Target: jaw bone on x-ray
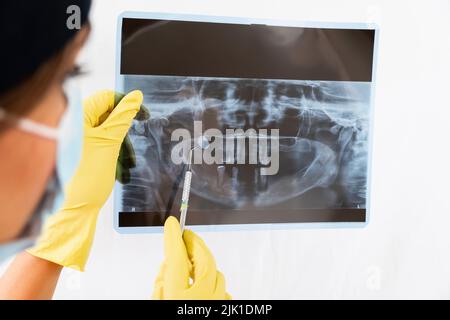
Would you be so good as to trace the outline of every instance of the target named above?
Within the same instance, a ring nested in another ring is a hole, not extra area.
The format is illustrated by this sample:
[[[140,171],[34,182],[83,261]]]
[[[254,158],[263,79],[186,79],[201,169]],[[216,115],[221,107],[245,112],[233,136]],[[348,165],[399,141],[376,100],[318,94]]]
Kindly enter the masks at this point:
[[[122,76],[123,90],[127,92],[137,88],[144,92],[144,104],[150,112],[142,110],[133,123],[122,150],[133,150],[121,153],[119,179],[121,183],[118,202],[119,206],[119,227],[161,226],[168,214],[178,215],[188,150],[193,150],[191,197],[187,225],[321,222],[364,222],[366,211],[367,175],[369,144],[371,82],[330,76],[331,80],[315,80],[297,79],[271,80],[275,77],[244,77],[236,71],[237,77],[212,77],[208,72],[182,71],[175,74],[170,70],[144,70],[124,72],[126,50],[139,52],[139,38],[146,38],[145,28],[128,38],[130,45],[122,38]],[[199,138],[207,140],[207,144],[194,150]],[[181,140],[180,129],[187,134],[186,142]],[[153,23],[147,31],[150,35],[156,32]],[[214,162],[204,157],[207,152]],[[168,28],[166,24],[155,28]],[[200,23],[192,23],[195,29]]]

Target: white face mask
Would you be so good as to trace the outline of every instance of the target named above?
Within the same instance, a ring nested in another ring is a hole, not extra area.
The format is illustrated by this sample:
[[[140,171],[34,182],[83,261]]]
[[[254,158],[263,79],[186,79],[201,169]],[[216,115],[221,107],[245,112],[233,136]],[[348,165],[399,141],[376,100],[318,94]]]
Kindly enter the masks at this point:
[[[83,135],[83,113],[79,87],[77,80],[69,80],[63,85],[68,101],[67,109],[61,121],[59,128],[53,128],[33,121],[28,119],[19,118],[8,113],[0,107],[0,121],[7,121],[11,123],[21,130],[40,137],[57,141],[58,142],[56,167],[52,177],[49,182],[37,208],[20,236],[13,241],[4,244],[0,244],[0,263],[16,253],[25,249],[33,244],[39,234],[42,225],[47,216],[55,212],[62,205],[63,199],[63,190],[62,186],[66,185],[74,173],[80,159],[81,155]]]
[[[19,128],[23,131],[36,135],[40,136],[47,139],[54,140],[58,140],[59,136],[59,132],[58,128],[55,128],[44,125],[28,119],[23,118],[19,118],[6,112],[4,109],[0,108],[0,121],[7,121],[13,123],[15,127]]]

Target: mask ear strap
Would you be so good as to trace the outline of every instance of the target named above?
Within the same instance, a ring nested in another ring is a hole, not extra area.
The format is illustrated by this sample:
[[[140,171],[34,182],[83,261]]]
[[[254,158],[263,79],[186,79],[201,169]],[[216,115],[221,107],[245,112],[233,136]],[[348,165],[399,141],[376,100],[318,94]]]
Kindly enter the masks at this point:
[[[18,118],[10,114],[7,114],[5,110],[0,107],[0,120],[11,121],[21,130],[47,139],[54,140],[58,140],[59,136],[59,131],[57,128],[53,128],[33,121],[28,119]]]

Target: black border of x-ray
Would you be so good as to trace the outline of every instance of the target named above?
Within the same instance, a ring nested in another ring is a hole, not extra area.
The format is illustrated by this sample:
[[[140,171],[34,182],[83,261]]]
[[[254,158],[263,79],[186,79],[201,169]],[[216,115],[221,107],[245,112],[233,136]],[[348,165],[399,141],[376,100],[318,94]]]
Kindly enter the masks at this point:
[[[186,218],[186,225],[194,226],[199,225],[229,225],[252,224],[298,223],[345,222],[359,222],[364,223],[366,220],[366,209],[360,208],[325,208],[323,209],[295,209],[287,210],[285,209],[274,212],[274,209],[270,210],[263,210],[259,209],[251,210],[226,210],[222,209],[218,210],[201,210],[189,209],[189,213]],[[179,218],[177,211],[172,214],[168,212],[119,212],[119,227],[134,227],[163,226],[168,216],[172,215]]]
[[[375,29],[359,29],[286,27],[257,24],[243,24],[130,18],[123,18],[122,25],[120,68],[120,74],[177,76],[267,79],[343,81],[372,81],[372,72],[375,36]],[[287,35],[292,41],[278,42],[268,34]]]

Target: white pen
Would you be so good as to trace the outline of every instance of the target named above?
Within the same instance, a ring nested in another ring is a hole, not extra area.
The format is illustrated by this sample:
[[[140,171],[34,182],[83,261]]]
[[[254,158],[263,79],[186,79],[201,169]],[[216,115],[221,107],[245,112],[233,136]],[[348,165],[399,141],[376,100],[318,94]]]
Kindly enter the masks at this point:
[[[189,152],[188,160],[189,159],[188,167],[186,171],[184,179],[182,197],[181,201],[180,214],[180,222],[181,230],[183,233],[185,225],[188,206],[190,193],[192,174],[191,168],[192,158],[192,148]]]
[[[190,150],[188,156],[188,166],[185,175],[183,187],[182,197],[180,211],[180,221],[181,231],[183,232],[184,230],[189,203],[190,192],[191,186],[192,172],[191,167],[192,169],[192,163],[193,151],[197,148],[206,149],[209,145],[209,139],[205,136],[201,136],[197,138],[196,145]]]

